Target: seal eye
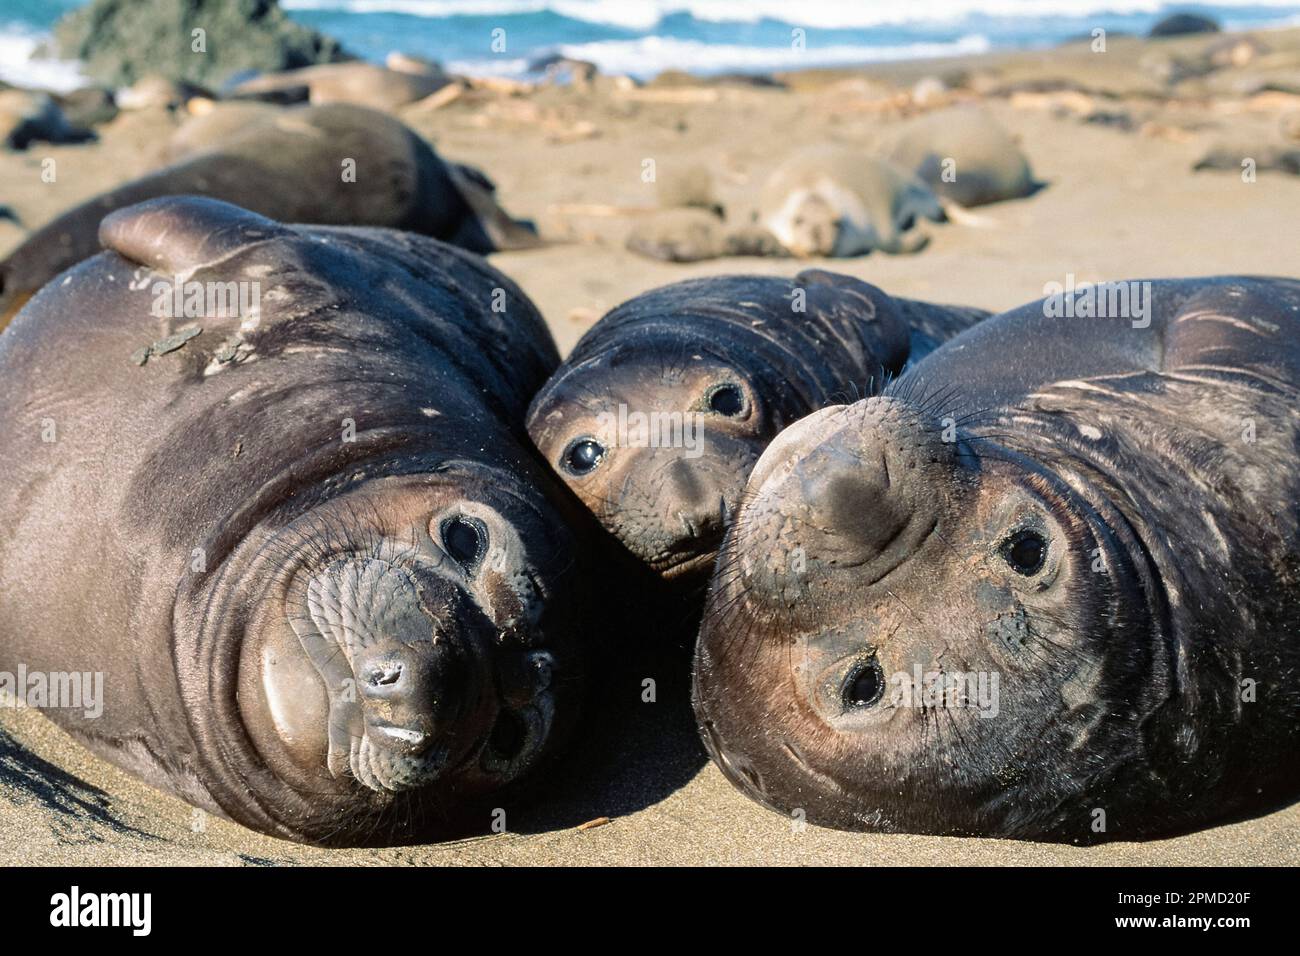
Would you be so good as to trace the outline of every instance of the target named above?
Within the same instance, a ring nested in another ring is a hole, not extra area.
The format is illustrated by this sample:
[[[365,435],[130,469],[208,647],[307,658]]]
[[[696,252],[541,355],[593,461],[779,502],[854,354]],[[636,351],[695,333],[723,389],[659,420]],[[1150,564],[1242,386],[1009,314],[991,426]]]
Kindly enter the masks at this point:
[[[477,563],[486,547],[487,533],[481,522],[461,515],[444,521],[441,527],[441,533],[443,548],[450,557],[465,568],[470,568]]]
[[[915,217],[913,213],[909,213],[899,222],[898,226],[899,230],[905,232],[911,229],[915,224]]]
[[[744,396],[740,388],[736,385],[728,383],[716,387],[711,392],[708,398],[708,406],[711,411],[729,417],[733,417],[741,413],[745,406]]]
[[[592,438],[583,438],[572,442],[564,454],[563,459],[564,467],[573,475],[584,475],[594,470],[603,459],[606,449]]]
[[[849,673],[843,685],[842,697],[845,709],[855,709],[871,707],[882,698],[885,687],[884,674],[877,660],[874,656],[868,660],[855,666]]]
[[[1014,571],[1025,576],[1031,576],[1037,573],[1044,565],[1047,549],[1047,542],[1039,532],[1032,530],[1022,530],[1004,541],[1001,551],[1004,558]]]

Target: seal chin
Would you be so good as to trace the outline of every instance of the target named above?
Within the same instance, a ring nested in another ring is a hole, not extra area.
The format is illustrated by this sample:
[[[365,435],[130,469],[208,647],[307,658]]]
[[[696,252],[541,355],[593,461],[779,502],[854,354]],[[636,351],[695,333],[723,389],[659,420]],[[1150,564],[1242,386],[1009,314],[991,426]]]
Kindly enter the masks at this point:
[[[449,765],[451,756],[449,749],[444,746],[433,746],[419,753],[412,754],[393,749],[388,743],[395,731],[401,732],[399,728],[368,728],[366,734],[353,743],[349,756],[349,767],[356,780],[375,791],[399,792],[419,788],[435,780]],[[410,743],[408,737],[399,738]],[[417,732],[405,731],[409,735]]]

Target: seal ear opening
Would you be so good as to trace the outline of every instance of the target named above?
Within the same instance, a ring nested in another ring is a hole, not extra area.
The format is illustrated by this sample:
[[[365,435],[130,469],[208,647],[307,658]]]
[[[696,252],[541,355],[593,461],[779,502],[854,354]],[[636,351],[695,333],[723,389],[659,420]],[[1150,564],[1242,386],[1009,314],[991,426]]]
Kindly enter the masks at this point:
[[[168,196],[153,199],[112,212],[101,221],[98,235],[102,246],[132,261],[164,272],[181,273],[224,257],[253,242],[291,233],[290,229],[272,220],[232,204],[202,196]]]

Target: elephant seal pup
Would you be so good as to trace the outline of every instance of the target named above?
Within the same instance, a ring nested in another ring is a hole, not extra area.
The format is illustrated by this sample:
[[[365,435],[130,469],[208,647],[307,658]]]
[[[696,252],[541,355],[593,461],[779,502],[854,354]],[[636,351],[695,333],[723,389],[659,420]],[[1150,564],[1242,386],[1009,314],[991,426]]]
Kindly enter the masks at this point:
[[[340,104],[287,110],[248,125],[241,135],[83,202],[35,232],[0,263],[0,327],[28,297],[57,274],[96,252],[99,220],[113,210],[159,196],[197,194],[228,201],[281,221],[327,224],[391,227],[433,236],[479,253],[538,244],[536,236],[527,224],[512,222],[491,200],[491,192],[438,157],[426,142],[396,119],[371,110]]]
[[[1012,136],[983,110],[959,107],[929,113],[909,121],[893,143],[889,156],[892,161],[915,174],[940,196],[965,208],[1029,195],[1038,188],[1027,159]]]
[[[741,275],[683,281],[650,291],[613,309],[582,338],[570,356],[534,398],[528,416],[529,434],[548,462],[596,517],[635,556],[665,578],[696,585],[711,569],[724,528],[754,462],[781,428],[828,404],[857,396],[988,314],[979,310],[945,307],[892,297],[872,285],[844,275],[810,270],[790,279]]]
[[[935,351],[878,397],[821,411],[780,434],[756,466],[720,559],[696,653],[694,700],[706,745],[731,782],[769,807],[833,827],[1085,842],[1156,837],[1267,808],[1300,795],[1300,529],[1300,281],[1258,278],[1199,278],[1124,285],[1147,304],[1127,310],[1111,295],[1062,314],[1060,297],[996,316]]]
[[[508,279],[470,254],[424,237],[384,230],[289,227],[213,199],[171,196],[121,210],[103,220],[106,249],[36,295],[0,339],[0,453],[9,464],[0,495],[0,671],[103,674],[103,715],[54,706],[45,713],[95,753],[194,805],[281,838],[335,845],[402,841],[454,831],[462,814],[534,768],[564,736],[581,682],[583,553],[575,544],[567,497],[530,448],[522,425],[528,400],[559,360],[536,309]],[[187,315],[169,318],[178,276]],[[188,304],[214,301],[214,288],[226,297],[194,319]]]
[[[775,170],[760,192],[760,222],[794,257],[854,257],[877,249],[889,253],[916,252],[926,244],[926,237],[911,230],[920,217],[943,222],[944,214],[937,197],[923,182],[891,163],[844,146],[819,146],[799,152]]]

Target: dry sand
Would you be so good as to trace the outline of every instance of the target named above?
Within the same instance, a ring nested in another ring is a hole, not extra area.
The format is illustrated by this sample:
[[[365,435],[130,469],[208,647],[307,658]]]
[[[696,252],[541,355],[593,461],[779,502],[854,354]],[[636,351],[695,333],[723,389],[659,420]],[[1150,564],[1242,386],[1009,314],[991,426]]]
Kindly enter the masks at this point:
[[[789,275],[808,264],[776,259],[725,259],[686,266],[650,261],[622,249],[635,216],[576,215],[565,205],[653,206],[657,187],[642,180],[643,160],[654,159],[659,179],[701,162],[713,170],[717,193],[732,217],[743,217],[766,173],[798,144],[827,139],[873,148],[900,118],[898,91],[922,76],[962,71],[991,111],[1017,136],[1045,188],[1029,198],[982,208],[988,226],[926,225],[933,241],[917,256],[870,256],[815,264],[860,276],[895,294],[1001,309],[1040,297],[1047,282],[1234,273],[1296,275],[1300,233],[1300,177],[1268,171],[1249,184],[1235,171],[1192,173],[1191,165],[1211,141],[1226,137],[1258,141],[1300,110],[1300,30],[1267,35],[1274,52],[1260,63],[1181,83],[1172,100],[1158,77],[1161,62],[1205,45],[1204,38],[1159,43],[1115,39],[1106,54],[1066,50],[791,76],[791,90],[700,84],[629,92],[604,79],[594,90],[546,89],[519,97],[475,92],[437,110],[408,108],[400,115],[449,157],[479,165],[495,179],[507,209],[538,220],[549,248],[494,256],[494,263],[517,280],[545,314],[564,352],[604,310],[650,287],[694,276],[741,271]],[[33,711],[0,713],[0,862],[105,864],[372,863],[470,864],[827,863],[852,864],[1300,864],[1300,804],[1260,818],[1164,841],[1083,848],[999,841],[841,833],[793,824],[736,794],[705,758],[690,721],[684,657],[652,654],[606,684],[572,756],[554,770],[545,801],[506,810],[509,833],[448,844],[367,851],[325,851],[264,838],[157,793],[90,756]],[[94,144],[0,153],[0,198],[32,229],[74,202],[149,168],[175,121],[162,110],[120,115]],[[999,85],[1068,79],[1091,94],[998,94]],[[639,676],[659,678],[659,704],[639,703]],[[20,240],[24,230],[0,220],[0,255]],[[41,161],[50,156],[59,164],[57,184],[41,183]],[[1282,90],[1243,96],[1263,80]],[[1083,121],[1089,111],[1109,115],[1110,123]],[[578,826],[601,816],[611,821],[585,830]]]

